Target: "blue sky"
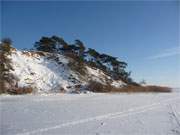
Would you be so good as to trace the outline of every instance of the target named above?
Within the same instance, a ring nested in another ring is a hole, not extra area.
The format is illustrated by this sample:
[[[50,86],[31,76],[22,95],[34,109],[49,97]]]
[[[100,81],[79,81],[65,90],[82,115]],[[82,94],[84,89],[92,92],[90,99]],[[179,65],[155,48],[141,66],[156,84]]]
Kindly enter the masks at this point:
[[[43,1],[35,2],[19,2],[5,1],[1,3],[1,37],[10,37],[13,41],[15,47],[20,49],[25,48],[31,48],[34,42],[40,39],[41,36],[46,36],[59,35],[69,42],[73,42],[74,39],[80,39],[85,43],[87,47],[95,48],[97,50],[118,57],[128,63],[128,70],[131,70],[133,79],[137,81],[144,79],[150,84],[167,85],[176,87],[180,87],[180,49],[179,20],[180,16],[179,11],[179,2],[175,1],[172,2],[168,1],[130,1],[126,2],[121,1],[111,2],[65,2],[51,1],[41,2]]]

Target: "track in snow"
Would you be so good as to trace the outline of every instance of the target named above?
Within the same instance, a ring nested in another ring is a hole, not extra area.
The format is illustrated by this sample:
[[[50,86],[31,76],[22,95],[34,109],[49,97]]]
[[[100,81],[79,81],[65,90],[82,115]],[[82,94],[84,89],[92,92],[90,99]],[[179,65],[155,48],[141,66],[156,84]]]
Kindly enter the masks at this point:
[[[73,121],[61,124],[46,128],[42,128],[35,130],[27,132],[21,133],[16,134],[19,135],[28,135],[37,134],[45,132],[52,130],[59,129],[65,127],[73,126],[76,125],[90,122],[94,121],[98,121],[108,119],[113,119],[123,117],[125,117],[142,113],[152,110],[156,109],[157,108],[161,108],[162,106],[166,106],[170,105],[169,102],[173,101],[177,101],[179,100],[180,102],[180,97],[175,97],[177,98],[172,98],[159,102],[148,105],[137,107],[136,107],[129,109],[126,111],[115,112],[106,114],[100,115],[97,116],[84,119],[78,120]]]

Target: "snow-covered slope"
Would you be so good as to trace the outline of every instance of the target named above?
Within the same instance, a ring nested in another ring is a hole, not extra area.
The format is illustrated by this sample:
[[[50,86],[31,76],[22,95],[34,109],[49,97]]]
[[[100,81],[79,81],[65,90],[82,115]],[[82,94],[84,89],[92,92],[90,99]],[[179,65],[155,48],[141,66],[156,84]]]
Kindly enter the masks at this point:
[[[11,56],[12,64],[14,71],[12,71],[13,75],[14,75],[19,79],[18,82],[18,87],[30,86],[37,92],[71,92],[76,90],[77,86],[83,87],[87,84],[89,80],[94,80],[98,81],[102,83],[106,83],[107,80],[111,80],[111,84],[117,87],[119,87],[125,84],[121,81],[117,81],[113,80],[108,76],[104,74],[101,70],[92,68],[87,66],[86,67],[87,70],[86,75],[83,76],[74,71],[70,68],[68,64],[70,60],[70,58],[64,56],[59,54],[55,54],[42,52],[32,51],[25,51],[13,50]]]

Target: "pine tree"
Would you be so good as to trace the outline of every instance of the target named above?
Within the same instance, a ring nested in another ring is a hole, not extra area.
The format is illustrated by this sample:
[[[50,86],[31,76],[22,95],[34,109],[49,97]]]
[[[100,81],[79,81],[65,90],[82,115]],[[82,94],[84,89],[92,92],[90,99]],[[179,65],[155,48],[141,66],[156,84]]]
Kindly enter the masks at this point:
[[[95,58],[98,58],[100,55],[96,50],[89,48],[88,51],[89,54]]]
[[[56,44],[54,40],[51,38],[47,37],[43,37],[39,40],[41,41],[36,42],[34,46],[37,50],[41,51],[50,52],[54,52],[56,48],[55,44]]]
[[[54,35],[54,36],[51,37],[52,41],[53,39],[56,45],[56,48],[59,50],[64,50],[68,49],[68,43],[62,38]]]
[[[75,46],[76,44],[79,48],[79,55],[82,59],[85,49],[86,49],[82,41],[81,41],[77,39],[76,41],[75,39]]]

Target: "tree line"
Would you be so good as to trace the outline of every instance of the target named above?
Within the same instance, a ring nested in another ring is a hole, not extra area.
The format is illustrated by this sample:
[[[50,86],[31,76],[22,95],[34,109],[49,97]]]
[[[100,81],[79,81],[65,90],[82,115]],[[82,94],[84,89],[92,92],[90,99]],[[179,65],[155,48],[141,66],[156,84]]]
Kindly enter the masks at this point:
[[[41,39],[39,41],[35,42],[34,46],[36,50],[41,51],[52,53],[58,53],[74,58],[80,62],[82,63],[82,62],[94,67],[98,68],[102,70],[109,75],[114,79],[118,80],[120,79],[126,82],[127,83],[134,83],[130,76],[131,72],[127,72],[126,69],[126,68],[128,64],[126,62],[118,60],[118,58],[112,56],[107,54],[102,54],[98,52],[95,49],[89,48],[87,50],[84,44],[81,40],[77,39],[71,44],[67,43],[62,37],[54,36],[50,36],[52,37],[41,37]],[[93,59],[88,59],[86,58],[90,57]],[[109,66],[106,65],[109,64]]]
[[[90,48],[86,48],[85,44],[81,41],[82,40],[76,39],[72,44],[68,43],[61,37],[55,36],[51,36],[53,37],[43,37],[38,41],[34,43],[34,49],[38,51],[40,51],[52,53],[58,53],[72,58],[75,59],[76,64],[75,62],[76,67],[75,67],[77,70],[81,68],[83,69],[84,64],[100,69],[110,76],[114,79],[116,80],[120,80],[120,79],[127,83],[131,84],[135,82],[130,77],[131,72],[126,72],[126,68],[128,64],[126,62],[118,60],[118,58],[107,54],[102,53],[102,54],[97,51],[94,49]],[[13,80],[17,80],[15,78],[10,71],[14,70],[12,69],[11,59],[8,57],[11,53],[12,45],[12,40],[8,38],[6,38],[1,40],[0,47],[0,93],[4,92],[5,91],[9,88],[16,87],[16,82],[13,82]]]

